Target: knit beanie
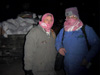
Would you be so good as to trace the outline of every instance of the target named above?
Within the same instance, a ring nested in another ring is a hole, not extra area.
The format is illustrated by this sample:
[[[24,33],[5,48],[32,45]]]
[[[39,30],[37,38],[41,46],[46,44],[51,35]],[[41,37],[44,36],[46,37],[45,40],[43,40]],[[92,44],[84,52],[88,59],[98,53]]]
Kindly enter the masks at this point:
[[[73,15],[79,18],[78,10],[77,7],[72,7],[65,9],[65,16],[67,17]]]

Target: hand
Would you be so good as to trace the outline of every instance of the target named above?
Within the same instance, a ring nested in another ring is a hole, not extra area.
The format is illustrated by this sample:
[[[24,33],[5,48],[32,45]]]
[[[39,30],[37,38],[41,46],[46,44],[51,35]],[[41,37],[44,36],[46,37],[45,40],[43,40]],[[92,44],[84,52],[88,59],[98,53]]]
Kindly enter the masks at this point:
[[[32,70],[25,70],[25,75],[34,75],[32,72]]]
[[[66,51],[65,48],[60,48],[58,52],[62,55],[65,56]]]

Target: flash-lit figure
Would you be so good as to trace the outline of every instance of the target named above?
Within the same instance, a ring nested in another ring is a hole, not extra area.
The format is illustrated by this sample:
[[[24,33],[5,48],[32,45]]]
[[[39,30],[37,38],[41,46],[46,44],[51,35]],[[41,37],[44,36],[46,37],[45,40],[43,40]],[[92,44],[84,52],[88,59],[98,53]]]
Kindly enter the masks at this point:
[[[52,14],[51,13],[47,13],[43,15],[42,19],[39,23],[39,25],[30,30],[30,31],[26,37],[25,45],[24,50],[25,48],[24,55],[24,66],[26,73],[26,75],[34,75],[32,74],[37,75],[55,75],[54,66],[56,54],[57,52],[55,48],[55,36],[56,38],[54,31],[50,28],[52,28],[54,22],[54,18]]]
[[[65,20],[64,24],[64,28],[62,28],[57,36],[56,41],[56,48],[57,50],[61,55],[65,56],[64,59],[64,68],[67,74],[68,72],[68,75],[86,75],[87,73],[87,68],[93,57],[95,57],[95,56],[98,52],[100,49],[100,40],[98,36],[96,34],[92,27],[91,27],[87,25],[85,25],[85,29],[84,27],[86,33],[87,39],[87,41],[86,40],[85,36],[82,30],[82,28],[84,25],[82,21],[80,20],[77,8],[75,7],[70,7],[72,8],[67,8],[65,11],[66,20]],[[88,40],[88,42],[90,46],[89,50],[88,47],[87,42]],[[63,38],[63,45],[62,44],[62,36]],[[64,37],[63,37],[63,33],[64,33]]]

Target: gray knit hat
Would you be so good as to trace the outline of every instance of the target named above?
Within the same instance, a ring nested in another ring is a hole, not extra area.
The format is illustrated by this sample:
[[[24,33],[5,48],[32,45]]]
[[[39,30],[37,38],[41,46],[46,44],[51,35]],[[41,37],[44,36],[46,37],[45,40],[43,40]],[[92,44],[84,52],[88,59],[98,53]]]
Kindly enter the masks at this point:
[[[65,14],[66,18],[68,16],[74,15],[79,18],[79,16],[78,12],[77,7],[72,7],[65,9]]]

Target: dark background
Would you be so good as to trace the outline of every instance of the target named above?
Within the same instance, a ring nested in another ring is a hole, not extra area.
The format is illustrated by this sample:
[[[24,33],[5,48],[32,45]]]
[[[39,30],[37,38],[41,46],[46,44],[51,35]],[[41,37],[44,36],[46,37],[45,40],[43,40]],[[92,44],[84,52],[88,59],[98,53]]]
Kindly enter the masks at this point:
[[[65,19],[65,9],[69,7],[73,7],[76,6],[78,8],[79,12],[80,18],[83,22],[85,24],[89,24],[87,25],[92,26],[98,35],[100,34],[99,18],[99,0],[0,0],[0,22],[5,21],[8,19],[12,18],[16,18],[18,15],[19,14],[22,12],[26,11],[36,13],[38,15],[42,15],[48,12],[52,13],[53,14],[55,19],[55,24],[53,25],[57,26],[58,21],[61,19],[63,20],[62,24],[62,26]]]
[[[42,15],[46,13],[48,13],[48,12],[53,14],[55,19],[54,24],[55,29],[61,28],[60,29],[62,28],[60,27],[62,27],[65,20],[65,9],[71,7],[77,7],[79,11],[80,19],[84,22],[82,23],[87,24],[92,27],[99,36],[100,38],[100,24],[99,20],[100,22],[99,16],[100,18],[99,12],[100,14],[99,10],[100,12],[99,0],[0,0],[0,22],[1,22],[8,20],[6,19],[17,18],[18,14],[20,14],[22,12],[26,11],[30,12],[35,13],[38,15]],[[9,39],[8,37],[5,41],[5,38],[0,39],[0,42],[5,44],[1,44],[7,47],[0,48],[2,50],[0,51],[5,51],[4,56],[5,54],[5,57],[4,58],[8,60],[5,62],[9,63],[6,65],[0,64],[0,73],[1,73],[0,75],[25,75],[22,69],[22,61],[17,63],[14,59],[15,58],[17,57],[15,56],[20,56],[20,58],[23,54],[22,55],[23,45],[22,47],[24,40],[22,37],[18,36],[15,39],[15,36],[11,36]],[[100,65],[97,65],[100,63],[99,59],[100,55],[98,56],[96,56],[96,58],[95,63],[96,62],[92,68],[93,70],[91,71],[90,69],[91,75],[93,75],[93,72],[94,74],[94,75],[98,75],[100,74],[99,70],[100,72]],[[9,54],[6,58],[6,52],[7,50],[11,55],[12,57],[10,58],[9,59],[10,55]],[[63,20],[61,22],[61,24],[59,20]],[[0,60],[0,63],[4,63],[3,61],[1,62]],[[13,61],[13,64],[8,64],[11,63],[12,63]],[[96,74],[95,73],[98,73],[99,71],[99,74]],[[11,52],[15,52],[15,53],[11,53]],[[14,55],[13,57],[12,55],[12,54]],[[17,50],[12,50],[15,49]],[[60,24],[61,26],[59,26]],[[10,47],[12,48],[9,48]]]

